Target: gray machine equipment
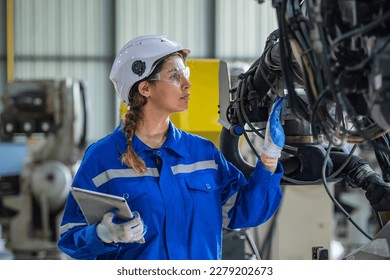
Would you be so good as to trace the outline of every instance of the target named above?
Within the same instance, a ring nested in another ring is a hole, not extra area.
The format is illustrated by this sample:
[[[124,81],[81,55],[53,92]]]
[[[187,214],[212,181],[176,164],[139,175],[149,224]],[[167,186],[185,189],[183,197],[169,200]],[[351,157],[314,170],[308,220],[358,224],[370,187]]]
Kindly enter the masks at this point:
[[[263,138],[269,109],[275,96],[284,96],[287,100],[281,114],[281,118],[286,136],[286,143],[281,161],[285,171],[282,184],[286,186],[324,186],[335,207],[336,211],[340,211],[363,234],[369,239],[374,239],[356,224],[343,206],[338,201],[329,185],[338,183],[343,185],[341,189],[350,191],[356,189],[363,191],[378,219],[378,224],[383,227],[378,213],[390,211],[390,134],[390,117],[389,110],[390,90],[389,45],[390,1],[339,0],[325,1],[304,0],[272,0],[275,9],[279,28],[268,37],[265,48],[260,58],[252,64],[248,71],[238,76],[239,84],[220,96],[220,123],[224,126],[221,133],[220,149],[225,156],[248,176],[254,168],[245,160],[240,152],[239,136],[244,135],[255,156],[260,157],[251,141],[250,133]],[[365,160],[354,153],[357,146],[364,143],[371,146],[382,172],[381,175],[373,170]],[[292,235],[291,228],[300,228],[298,223],[286,230]],[[313,204],[314,208],[304,211],[304,215],[319,207]],[[390,257],[378,255],[380,259]]]
[[[58,222],[64,206],[75,170],[85,146],[87,117],[85,87],[82,82],[74,79],[64,79],[60,80],[23,80],[9,83],[2,97],[3,105],[0,130],[1,139],[0,148],[1,153],[0,188],[0,224],[2,228],[3,238],[6,242],[6,248],[12,252],[15,258],[57,258]]]

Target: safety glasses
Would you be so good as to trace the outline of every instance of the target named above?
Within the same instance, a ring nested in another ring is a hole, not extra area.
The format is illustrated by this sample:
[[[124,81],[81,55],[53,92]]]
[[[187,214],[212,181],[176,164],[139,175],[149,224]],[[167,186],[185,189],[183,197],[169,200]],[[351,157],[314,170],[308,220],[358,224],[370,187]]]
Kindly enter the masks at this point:
[[[180,67],[176,67],[171,69],[170,70],[162,71],[158,73],[149,79],[147,80],[152,81],[158,81],[156,80],[170,82],[175,84],[179,84],[182,82],[182,78],[183,76],[188,80],[190,76],[190,71],[189,67],[179,68]]]

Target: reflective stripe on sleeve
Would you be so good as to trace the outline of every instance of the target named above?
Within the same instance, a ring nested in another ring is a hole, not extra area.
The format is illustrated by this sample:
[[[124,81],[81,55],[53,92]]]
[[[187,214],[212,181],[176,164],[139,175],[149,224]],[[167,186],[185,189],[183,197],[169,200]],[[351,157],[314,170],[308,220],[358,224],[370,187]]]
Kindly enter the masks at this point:
[[[155,177],[159,177],[159,174],[157,168],[147,168],[146,172],[142,174],[138,174],[133,170],[135,169],[110,169],[105,171],[101,173],[97,176],[92,179],[92,180],[97,188],[98,187],[104,184],[112,179],[119,178],[126,178],[143,177],[148,176]]]
[[[61,234],[65,233],[66,232],[70,229],[76,226],[85,226],[88,224],[86,223],[70,223],[66,224],[60,227],[59,232]]]
[[[231,220],[228,215],[229,211],[234,207],[237,197],[237,193],[236,193],[230,197],[222,207],[222,214],[223,226],[227,228]]]

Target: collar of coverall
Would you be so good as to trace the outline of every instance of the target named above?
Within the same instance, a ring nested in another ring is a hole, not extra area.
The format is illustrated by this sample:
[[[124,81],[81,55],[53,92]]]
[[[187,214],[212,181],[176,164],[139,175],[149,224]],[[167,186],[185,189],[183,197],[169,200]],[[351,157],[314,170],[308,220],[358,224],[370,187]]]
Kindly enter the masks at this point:
[[[170,120],[169,125],[167,139],[161,148],[165,148],[169,149],[181,157],[186,157],[190,155],[184,145],[180,145],[179,143],[181,139],[181,134],[182,132],[177,129]],[[115,129],[119,132],[119,137],[115,137],[117,147],[119,154],[123,154],[127,147],[127,143],[125,139],[125,135],[122,129],[122,123]],[[153,150],[146,145],[135,135],[133,137],[133,148],[138,155],[151,150]]]

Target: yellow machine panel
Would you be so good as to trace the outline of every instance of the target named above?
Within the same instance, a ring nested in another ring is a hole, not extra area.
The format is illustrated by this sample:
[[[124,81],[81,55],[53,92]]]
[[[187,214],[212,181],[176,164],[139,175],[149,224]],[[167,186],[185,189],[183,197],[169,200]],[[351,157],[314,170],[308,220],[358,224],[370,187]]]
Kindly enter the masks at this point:
[[[171,116],[171,119],[176,126],[186,131],[200,135],[214,142],[215,145],[219,146],[219,135],[222,127],[218,122],[219,116],[218,112],[219,96],[219,72],[220,60],[202,59],[194,60],[196,59],[187,61],[187,64],[191,71],[190,80],[192,84],[190,91],[191,92],[189,107],[185,112],[177,113]]]

